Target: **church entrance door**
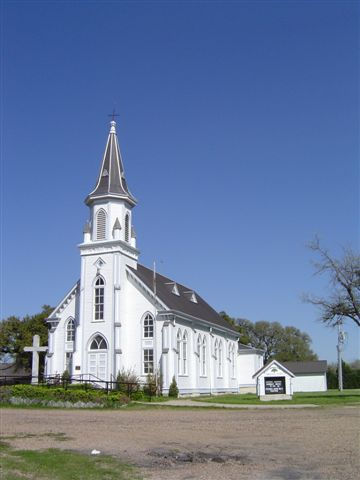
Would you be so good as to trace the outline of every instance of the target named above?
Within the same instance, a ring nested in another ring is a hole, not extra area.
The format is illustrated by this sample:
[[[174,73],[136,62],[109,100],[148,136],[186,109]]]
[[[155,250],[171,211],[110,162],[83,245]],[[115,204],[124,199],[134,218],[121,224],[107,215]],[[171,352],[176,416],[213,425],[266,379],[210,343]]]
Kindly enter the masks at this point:
[[[91,342],[88,360],[89,374],[95,377],[100,380],[107,381],[107,368],[108,358],[107,345],[105,340],[102,336],[98,335]]]

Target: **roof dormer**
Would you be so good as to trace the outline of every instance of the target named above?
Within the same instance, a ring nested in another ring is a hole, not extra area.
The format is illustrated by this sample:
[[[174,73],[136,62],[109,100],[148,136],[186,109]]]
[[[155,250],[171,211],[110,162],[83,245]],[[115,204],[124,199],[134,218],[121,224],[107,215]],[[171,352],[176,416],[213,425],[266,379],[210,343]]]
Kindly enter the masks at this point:
[[[175,295],[180,296],[179,290],[177,285],[176,282],[167,282],[166,285],[168,285],[171,290],[171,294],[172,293]]]
[[[184,291],[183,293],[188,300],[194,303],[198,303],[198,301],[196,295],[194,291]]]

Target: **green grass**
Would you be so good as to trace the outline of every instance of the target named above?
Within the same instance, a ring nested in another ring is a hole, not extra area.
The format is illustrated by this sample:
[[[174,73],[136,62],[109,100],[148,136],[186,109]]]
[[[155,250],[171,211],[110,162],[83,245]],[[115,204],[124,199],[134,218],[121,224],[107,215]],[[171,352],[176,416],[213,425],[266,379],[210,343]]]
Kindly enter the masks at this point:
[[[31,480],[140,480],[141,477],[137,474],[134,468],[121,462],[113,457],[101,455],[95,456],[82,454],[75,452],[50,449],[42,451],[22,450],[15,450],[3,443],[0,443],[0,478],[5,480],[22,480],[26,479]]]
[[[191,400],[212,403],[235,404],[259,404],[263,405],[270,404],[303,404],[328,405],[339,405],[360,403],[360,389],[350,389],[340,392],[337,390],[330,390],[323,392],[295,393],[292,400],[284,400],[263,402],[259,400],[255,394],[232,394],[212,396],[205,396],[193,398]]]

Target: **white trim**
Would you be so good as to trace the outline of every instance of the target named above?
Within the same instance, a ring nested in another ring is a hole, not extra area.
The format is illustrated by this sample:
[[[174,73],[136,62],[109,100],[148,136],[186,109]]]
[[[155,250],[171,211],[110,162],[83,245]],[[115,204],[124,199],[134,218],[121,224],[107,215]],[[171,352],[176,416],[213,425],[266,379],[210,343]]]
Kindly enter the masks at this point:
[[[59,303],[55,308],[50,315],[46,320],[46,322],[51,323],[52,321],[56,321],[59,322],[59,320],[55,315],[58,311],[63,305],[73,294],[74,292],[76,295],[76,290],[79,286],[80,284],[80,280],[76,282],[76,283],[71,289]]]

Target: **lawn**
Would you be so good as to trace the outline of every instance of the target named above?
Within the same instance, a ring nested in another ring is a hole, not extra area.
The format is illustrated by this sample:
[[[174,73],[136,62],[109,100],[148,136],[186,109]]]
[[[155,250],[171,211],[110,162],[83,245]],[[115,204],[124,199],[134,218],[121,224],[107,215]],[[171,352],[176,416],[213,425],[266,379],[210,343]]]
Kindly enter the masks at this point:
[[[351,389],[340,392],[337,390],[330,390],[323,392],[295,393],[292,400],[269,401],[267,402],[260,401],[255,394],[230,394],[211,396],[204,396],[193,398],[194,401],[197,401],[213,403],[236,404],[259,404],[263,405],[270,404],[304,404],[327,405],[339,405],[360,403],[360,389]]]
[[[50,449],[42,451],[22,450],[14,450],[2,442],[0,445],[0,478],[5,480],[24,480],[24,478],[30,480],[140,480],[141,477],[137,474],[134,468],[123,463],[112,457],[101,455],[94,456],[82,454],[76,452],[64,451],[56,449]]]

